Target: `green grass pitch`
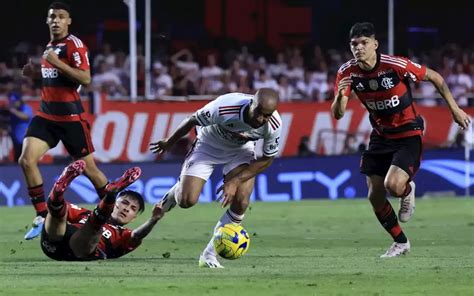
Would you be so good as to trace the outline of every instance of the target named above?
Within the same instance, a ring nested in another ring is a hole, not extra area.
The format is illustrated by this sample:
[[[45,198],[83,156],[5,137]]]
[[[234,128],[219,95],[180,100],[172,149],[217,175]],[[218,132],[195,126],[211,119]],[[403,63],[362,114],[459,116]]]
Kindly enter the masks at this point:
[[[0,295],[135,295],[310,295],[474,295],[474,199],[439,198],[417,200],[417,212],[409,223],[402,225],[412,244],[412,253],[400,258],[384,259],[378,258],[392,242],[379,224],[366,200],[309,201],[285,203],[254,203],[243,222],[251,237],[250,251],[241,259],[233,261],[222,261],[226,268],[221,271],[198,268],[197,257],[206,244],[217,220],[223,212],[217,203],[200,204],[191,209],[173,209],[156,227],[138,250],[120,259],[82,263],[55,262],[46,257],[39,248],[39,240],[23,241],[23,236],[33,216],[32,207],[0,208]],[[149,216],[148,210],[130,226],[136,226]],[[394,207],[398,207],[397,201],[391,200]]]

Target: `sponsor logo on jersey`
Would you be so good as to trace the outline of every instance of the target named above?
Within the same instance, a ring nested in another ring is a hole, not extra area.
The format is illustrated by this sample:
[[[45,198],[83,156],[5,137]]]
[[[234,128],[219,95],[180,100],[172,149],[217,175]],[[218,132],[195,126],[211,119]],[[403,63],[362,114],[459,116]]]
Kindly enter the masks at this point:
[[[42,79],[43,78],[57,78],[59,74],[58,69],[54,68],[41,68]]]
[[[400,103],[399,97],[395,95],[389,99],[385,100],[377,100],[379,101],[368,100],[367,99],[366,104],[369,109],[377,111],[378,110],[384,110],[393,108],[397,107]]]

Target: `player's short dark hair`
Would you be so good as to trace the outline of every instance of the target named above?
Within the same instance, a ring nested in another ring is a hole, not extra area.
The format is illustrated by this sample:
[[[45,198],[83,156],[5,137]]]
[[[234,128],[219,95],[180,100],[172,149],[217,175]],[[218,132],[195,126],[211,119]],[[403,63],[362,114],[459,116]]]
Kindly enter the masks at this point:
[[[349,39],[351,39],[361,37],[375,37],[375,28],[373,24],[369,22],[362,22],[360,23],[355,23],[350,30],[349,35]]]
[[[48,8],[48,12],[51,9],[61,9],[67,11],[71,16],[71,10],[70,6],[66,3],[57,1],[50,4]]]
[[[139,204],[139,209],[138,211],[141,215],[145,209],[145,204],[143,196],[139,193],[135,191],[129,190],[124,190],[119,193],[118,198],[126,196],[130,198],[135,199]]]

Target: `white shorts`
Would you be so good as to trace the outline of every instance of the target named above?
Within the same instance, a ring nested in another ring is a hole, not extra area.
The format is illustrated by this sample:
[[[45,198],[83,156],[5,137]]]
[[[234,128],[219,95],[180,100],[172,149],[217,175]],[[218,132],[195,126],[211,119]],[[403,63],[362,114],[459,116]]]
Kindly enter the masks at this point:
[[[181,176],[185,175],[198,177],[205,180],[208,180],[212,173],[216,165],[224,165],[222,171],[224,176],[226,175],[235,168],[243,164],[250,164],[254,159],[255,161],[254,143],[250,142],[241,147],[234,149],[226,149],[216,148],[197,139],[191,150],[188,154],[182,167]]]

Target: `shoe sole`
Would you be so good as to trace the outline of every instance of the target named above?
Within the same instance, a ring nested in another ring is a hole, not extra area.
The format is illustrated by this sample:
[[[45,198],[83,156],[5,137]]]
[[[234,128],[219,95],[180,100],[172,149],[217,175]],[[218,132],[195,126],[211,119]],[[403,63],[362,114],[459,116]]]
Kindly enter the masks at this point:
[[[400,257],[406,255],[410,252],[410,249],[406,249],[408,250],[405,250],[401,253],[399,255],[393,256],[384,256],[385,254],[380,256],[380,258],[391,258]]]
[[[132,184],[133,183],[141,176],[142,172],[140,168],[138,167],[132,167],[134,168],[127,169],[121,177],[116,181],[111,183],[107,186],[107,190],[111,191],[115,191],[117,192],[121,191]]]
[[[24,239],[27,240],[31,240],[41,235],[41,233],[44,223],[42,223],[32,228],[25,234]]]
[[[63,193],[70,184],[74,179],[75,178],[83,172],[86,166],[85,162],[82,160],[78,160],[66,167],[63,172],[55,183],[54,187],[53,188],[54,192],[57,194]]]

